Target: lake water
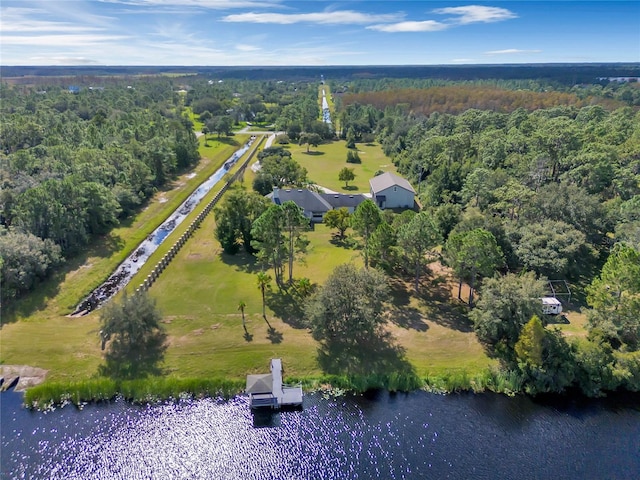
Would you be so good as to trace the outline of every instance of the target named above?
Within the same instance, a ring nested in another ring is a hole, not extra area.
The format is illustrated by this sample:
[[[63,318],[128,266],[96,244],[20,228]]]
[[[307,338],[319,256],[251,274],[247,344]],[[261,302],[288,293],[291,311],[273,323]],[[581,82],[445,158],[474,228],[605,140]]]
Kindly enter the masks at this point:
[[[123,401],[85,406],[82,410],[69,406],[44,413],[21,409],[21,395],[11,392],[1,394],[2,478],[94,479],[447,479],[640,479],[640,422],[639,395],[605,401],[569,400],[544,405],[522,397],[512,398],[491,394],[438,395],[421,392],[394,395],[385,392],[369,396],[326,398],[319,394],[306,395],[303,410],[252,415],[244,396],[228,401],[211,399],[187,400],[151,406],[135,406]]]

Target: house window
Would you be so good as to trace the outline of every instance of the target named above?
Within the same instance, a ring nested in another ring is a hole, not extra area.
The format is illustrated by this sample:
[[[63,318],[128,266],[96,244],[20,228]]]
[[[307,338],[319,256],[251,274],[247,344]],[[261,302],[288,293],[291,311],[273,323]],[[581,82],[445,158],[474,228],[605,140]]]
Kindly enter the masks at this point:
[[[393,191],[396,192],[397,191],[397,187],[395,186],[394,185]]]

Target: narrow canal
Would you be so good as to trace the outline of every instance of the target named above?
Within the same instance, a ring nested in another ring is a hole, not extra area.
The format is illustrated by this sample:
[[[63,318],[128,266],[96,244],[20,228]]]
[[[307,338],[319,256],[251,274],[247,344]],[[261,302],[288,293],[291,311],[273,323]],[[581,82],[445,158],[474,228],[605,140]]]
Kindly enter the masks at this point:
[[[131,279],[147,261],[151,255],[176,227],[181,224],[184,220],[210,191],[250,148],[256,137],[252,138],[224,162],[223,166],[201,184],[197,188],[169,217],[137,247],[129,257],[122,262],[110,277],[78,305],[72,315],[83,315],[97,308],[112,297],[129,283]]]

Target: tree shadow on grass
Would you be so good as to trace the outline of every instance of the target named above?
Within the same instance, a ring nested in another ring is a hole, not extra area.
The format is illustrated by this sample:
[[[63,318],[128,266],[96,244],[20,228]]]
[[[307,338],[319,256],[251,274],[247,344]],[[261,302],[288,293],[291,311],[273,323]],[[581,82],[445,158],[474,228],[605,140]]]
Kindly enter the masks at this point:
[[[325,152],[319,151],[313,151],[311,150],[307,152],[302,152],[306,155],[313,156],[320,156],[325,155]]]
[[[232,137],[228,136],[223,136],[215,138],[215,141],[217,141],[221,143],[233,146],[240,146],[240,144],[237,140]]]
[[[268,334],[267,337],[272,344],[280,344],[283,340],[283,334],[271,326],[268,330]]]
[[[428,309],[428,318],[439,325],[455,330],[466,333],[473,332],[473,324],[468,317],[468,306],[452,298],[451,293],[449,280],[446,275],[440,274],[431,274],[429,282],[424,282],[418,294],[419,303]]]
[[[340,375],[360,375],[367,376],[378,375],[382,376],[401,373],[406,374],[414,374],[414,370],[410,363],[405,359],[405,349],[394,343],[390,334],[386,332],[375,335],[371,335],[367,340],[356,342],[345,339],[335,339],[329,342],[324,342],[318,350],[318,362],[325,373]]]
[[[354,191],[358,190],[358,187],[354,185],[350,185],[348,186],[342,186],[341,189],[343,190],[350,191]]]
[[[220,261],[227,265],[235,267],[236,270],[248,273],[258,274],[262,269],[255,257],[243,250],[233,255],[222,252],[219,255]]]
[[[412,329],[423,332],[428,330],[428,326],[423,317],[423,313],[418,309],[410,305],[411,294],[404,282],[393,279],[390,283],[390,292],[392,299],[392,306],[389,315],[389,320],[400,327],[407,329]]]
[[[292,294],[291,292],[282,290],[283,291],[269,291],[266,295],[266,303],[278,318],[293,328],[305,328],[304,321],[304,303],[299,296]]]
[[[560,315],[543,315],[543,323],[546,325],[559,325],[563,324],[565,325],[570,324],[570,322],[567,316],[563,314],[558,314]]]
[[[351,236],[347,235],[344,237],[340,237],[339,234],[334,234],[330,240],[330,243],[335,246],[347,249],[360,250],[361,248],[357,240]]]
[[[245,341],[249,343],[250,342],[253,340],[253,335],[249,333],[245,326],[243,338],[245,339]]]

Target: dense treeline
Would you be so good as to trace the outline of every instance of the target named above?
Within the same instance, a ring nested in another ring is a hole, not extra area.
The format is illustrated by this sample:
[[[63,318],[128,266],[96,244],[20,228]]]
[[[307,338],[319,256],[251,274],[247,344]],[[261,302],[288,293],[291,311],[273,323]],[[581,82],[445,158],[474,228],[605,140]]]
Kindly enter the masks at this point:
[[[372,79],[376,81],[387,79],[439,79],[453,81],[458,81],[502,79],[527,81],[529,79],[540,79],[560,85],[572,85],[596,82],[599,78],[614,77],[640,77],[640,67],[637,63],[540,64],[482,65],[452,65],[362,66],[275,66],[267,67],[175,66],[3,66],[3,77],[10,77],[17,82],[33,82],[39,80],[39,76],[70,76],[75,77],[98,76],[113,76],[153,75],[168,74],[174,76],[186,75],[190,76],[195,75],[219,79],[246,79],[260,81],[269,81],[275,79],[282,81],[312,82],[318,80],[322,74],[327,78],[333,78],[351,82],[361,79]]]
[[[24,90],[1,85],[1,114],[3,119],[0,140],[0,175],[2,191],[0,197],[0,242],[2,250],[2,295],[4,299],[15,297],[33,287],[36,281],[44,277],[50,268],[59,263],[61,255],[73,254],[86,245],[96,235],[105,234],[124,217],[130,214],[178,171],[192,166],[199,160],[198,145],[190,121],[183,114],[182,100],[169,80],[157,79],[90,89],[71,90],[53,86]],[[42,259],[38,268],[32,268],[36,258]]]
[[[176,78],[160,77],[141,78],[80,76],[68,78],[54,78],[48,84],[41,81],[31,87],[0,85],[2,124],[0,134],[0,239],[2,299],[12,299],[30,290],[67,256],[77,253],[97,235],[104,234],[137,209],[157,190],[177,173],[195,165],[199,161],[198,143],[186,110],[190,108],[204,124],[207,132],[229,135],[234,124],[252,122],[266,126],[277,123],[296,139],[305,131],[320,132],[325,139],[333,135],[318,119],[317,85],[276,81],[259,82],[234,79],[214,81],[194,76]]]
[[[416,91],[427,97],[436,97],[441,103],[447,103],[440,93],[452,91],[444,87],[452,87],[456,90],[467,91],[471,100],[478,102],[479,90],[484,90],[499,106],[507,101],[494,98],[500,95],[496,90],[511,98],[511,103],[516,99],[522,102],[526,100],[539,104],[535,108],[545,108],[543,104],[550,106],[557,106],[542,99],[560,99],[562,104],[589,105],[594,102],[614,108],[616,106],[640,106],[640,82],[615,81],[607,78],[593,79],[586,83],[570,83],[547,79],[517,79],[493,78],[456,81],[436,78],[386,78],[377,80],[361,79],[346,83],[335,80],[331,80],[332,91],[345,97],[345,104],[359,103],[368,104],[360,95],[366,94],[366,98],[376,98],[372,94],[379,91],[387,98],[399,91],[400,95],[416,97]],[[482,108],[476,105],[469,104],[466,108]],[[546,97],[539,93],[554,93]],[[453,92],[454,97],[461,97],[457,92]],[[558,96],[557,93],[572,94]],[[440,113],[456,113],[446,112],[440,109]],[[485,108],[494,108],[491,104]],[[403,100],[396,103],[405,103]]]
[[[374,135],[402,173],[416,184],[423,212],[431,217],[444,240],[443,257],[460,279],[479,289],[479,300],[468,297],[474,329],[491,354],[500,358],[505,371],[516,373],[517,388],[533,393],[562,391],[575,386],[590,396],[619,388],[640,390],[640,202],[640,114],[629,106],[610,110],[600,105],[582,105],[578,103],[544,108],[517,108],[510,113],[470,108],[456,115],[436,111],[426,116],[407,106],[397,104],[380,109],[370,104],[352,103],[341,110],[341,136],[367,142]],[[550,292],[546,279],[569,280],[578,291],[585,288],[588,319],[588,337],[571,341],[555,328],[545,327],[538,298]],[[469,92],[474,92],[481,103],[485,89],[442,87],[452,93],[441,97],[462,107]],[[376,241],[382,245],[399,245],[406,258],[407,249],[399,241],[403,226],[391,224],[393,228]],[[514,92],[504,92],[504,102],[512,102]],[[397,92],[388,92],[389,103],[395,104]],[[373,251],[374,264],[381,255]],[[378,91],[372,98],[386,97]],[[567,95],[554,93],[556,100]],[[415,240],[421,236],[414,233],[409,238]]]
[[[591,95],[581,99],[577,94],[557,91],[542,92],[527,90],[507,90],[486,86],[451,85],[447,86],[437,86],[425,89],[409,88],[394,90],[374,91],[345,94],[342,98],[343,104],[348,105],[356,104],[370,105],[382,111],[389,106],[402,106],[409,112],[416,115],[429,115],[435,112],[453,114],[460,114],[472,108],[497,112],[510,113],[520,108],[530,111],[561,106],[570,106],[581,107],[596,104],[600,104],[607,108],[612,108],[624,106],[623,102],[603,97],[598,97]],[[639,97],[640,100],[640,88],[638,88]]]

